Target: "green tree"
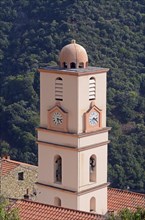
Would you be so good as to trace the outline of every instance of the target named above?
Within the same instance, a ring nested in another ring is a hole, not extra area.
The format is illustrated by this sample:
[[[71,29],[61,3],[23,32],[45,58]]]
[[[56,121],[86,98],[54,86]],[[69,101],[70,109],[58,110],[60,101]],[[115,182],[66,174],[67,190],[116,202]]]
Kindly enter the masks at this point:
[[[20,220],[19,214],[17,209],[13,208],[12,207],[8,201],[8,199],[7,201],[4,197],[0,196],[0,220]]]
[[[135,212],[131,211],[128,209],[121,210],[117,215],[112,214],[106,219],[111,220],[145,220],[145,209],[138,208]]]

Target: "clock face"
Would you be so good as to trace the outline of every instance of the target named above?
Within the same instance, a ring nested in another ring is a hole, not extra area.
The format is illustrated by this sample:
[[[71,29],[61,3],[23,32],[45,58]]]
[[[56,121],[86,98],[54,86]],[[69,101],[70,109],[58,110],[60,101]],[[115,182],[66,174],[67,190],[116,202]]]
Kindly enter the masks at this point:
[[[63,115],[62,117],[61,113],[57,112],[55,112],[52,117],[53,121],[53,122],[55,125],[59,125],[62,124],[63,120]]]
[[[89,118],[89,122],[91,126],[95,126],[99,121],[99,113],[95,111],[94,111],[90,113]]]

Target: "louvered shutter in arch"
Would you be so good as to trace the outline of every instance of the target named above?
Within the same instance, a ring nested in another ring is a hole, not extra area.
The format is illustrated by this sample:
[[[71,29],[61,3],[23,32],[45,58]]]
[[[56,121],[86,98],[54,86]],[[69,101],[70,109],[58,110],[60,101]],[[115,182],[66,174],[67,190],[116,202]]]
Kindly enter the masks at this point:
[[[58,77],[57,79],[56,77],[55,84],[55,100],[63,101],[63,82],[62,78]]]
[[[94,77],[91,77],[89,80],[89,100],[95,100],[96,96],[96,81]]]

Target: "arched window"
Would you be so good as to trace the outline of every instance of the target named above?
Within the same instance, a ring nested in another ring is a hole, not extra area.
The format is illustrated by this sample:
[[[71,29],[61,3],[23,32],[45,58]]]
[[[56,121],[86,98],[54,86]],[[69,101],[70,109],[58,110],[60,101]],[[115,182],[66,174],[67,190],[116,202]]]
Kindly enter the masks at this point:
[[[66,68],[67,68],[67,63],[65,62],[63,62],[63,67]]]
[[[95,100],[96,96],[96,82],[94,77],[91,77],[89,80],[89,100]]]
[[[76,68],[76,63],[72,62],[70,65],[70,68]]]
[[[54,162],[54,178],[56,183],[61,183],[62,181],[62,159],[58,154],[56,157],[55,155]]]
[[[89,169],[90,175],[90,176],[89,179],[90,177],[90,182],[96,182],[96,156],[94,155],[92,155],[89,160],[89,167],[90,171]]]
[[[62,101],[63,99],[63,82],[62,78],[58,77],[57,79],[56,77],[55,84],[55,100],[57,100]]]
[[[90,200],[90,212],[95,212],[96,210],[96,201],[95,197],[92,197]]]
[[[61,199],[59,197],[55,197],[54,200],[54,205],[57,206],[61,206]]]
[[[84,68],[84,63],[82,62],[80,63],[79,64],[79,68]]]

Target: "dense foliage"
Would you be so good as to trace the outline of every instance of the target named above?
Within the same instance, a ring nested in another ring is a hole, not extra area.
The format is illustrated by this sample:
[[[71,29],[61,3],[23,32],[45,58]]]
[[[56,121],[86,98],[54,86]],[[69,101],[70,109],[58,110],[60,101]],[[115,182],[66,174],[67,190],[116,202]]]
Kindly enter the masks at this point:
[[[4,197],[0,196],[0,220],[20,220],[18,210],[14,208],[12,208],[10,202],[5,199]]]
[[[145,34],[145,9],[144,0],[128,0],[124,1],[120,0],[116,1],[112,0],[44,0],[37,0],[33,1],[25,0],[0,0],[0,27],[1,25],[0,38],[1,80],[0,119],[1,123],[0,154],[9,153],[13,159],[20,160],[31,163],[37,163],[37,148],[35,144],[35,128],[39,122],[39,75],[37,71],[38,66],[53,65],[57,64],[59,50],[73,38],[77,39],[77,42],[85,47],[89,55],[90,64],[96,66],[109,67],[108,80],[108,126],[112,127],[110,134],[111,143],[109,147],[109,180],[113,187],[127,188],[133,190],[141,192],[145,192],[145,54],[144,50]]]
[[[129,209],[121,210],[118,214],[114,215],[114,214],[109,216],[108,219],[109,220],[145,220],[145,209],[141,209],[139,208],[134,212],[130,211]]]

